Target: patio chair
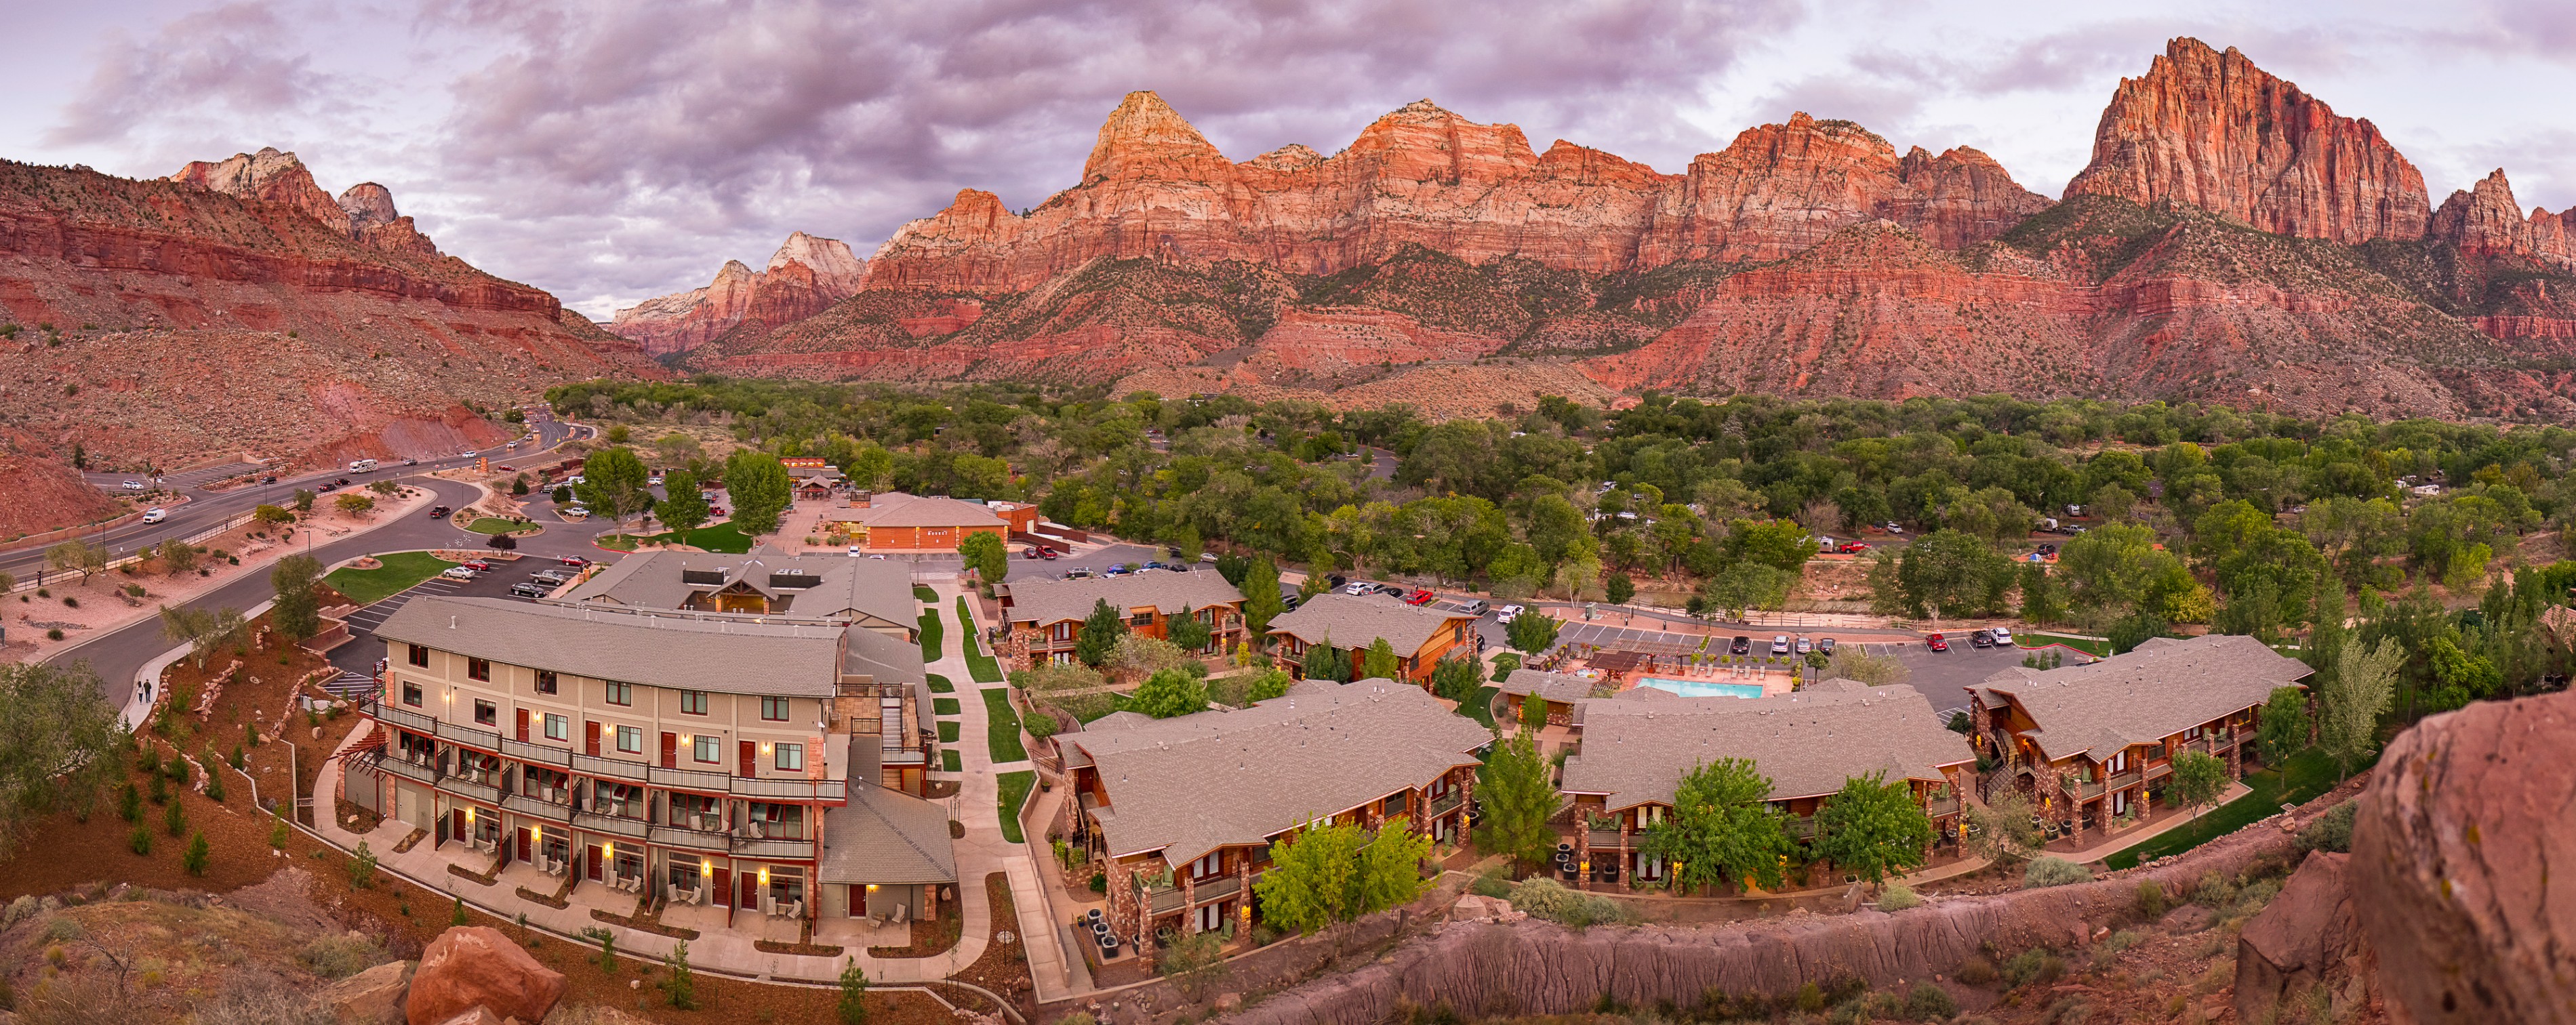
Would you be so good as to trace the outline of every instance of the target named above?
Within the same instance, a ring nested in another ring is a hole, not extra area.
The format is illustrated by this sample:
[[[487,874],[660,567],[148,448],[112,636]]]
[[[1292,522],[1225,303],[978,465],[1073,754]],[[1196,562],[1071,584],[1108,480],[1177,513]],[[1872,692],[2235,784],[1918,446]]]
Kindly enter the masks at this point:
[[[908,914],[908,904],[902,903],[896,903],[891,919],[891,925],[901,926],[907,925],[909,921]]]

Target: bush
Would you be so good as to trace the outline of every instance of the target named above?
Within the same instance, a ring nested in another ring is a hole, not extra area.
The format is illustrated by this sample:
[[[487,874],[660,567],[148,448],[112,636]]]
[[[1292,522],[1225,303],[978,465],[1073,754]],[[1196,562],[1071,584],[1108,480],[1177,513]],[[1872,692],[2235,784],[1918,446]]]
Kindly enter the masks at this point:
[[[173,801],[165,807],[164,827],[168,834],[174,838],[183,835],[186,830],[186,819],[182,802]]]
[[[310,971],[325,978],[338,979],[353,975],[388,959],[391,955],[362,934],[342,933],[312,940],[297,955],[297,960]]]
[[[2033,984],[2047,984],[2065,976],[2065,962],[2051,951],[2035,948],[2016,955],[2001,966],[2000,975],[2010,985],[2016,987]]]
[[[2301,829],[2297,836],[2297,846],[2303,851],[2321,850],[2340,853],[2349,853],[2352,829],[2358,802],[2349,800],[2330,809]]]
[[[1580,929],[1595,924],[1625,924],[1631,920],[1631,913],[1625,905],[1605,896],[1568,889],[1551,879],[1534,878],[1515,885],[1507,898],[1514,908],[1533,916]]]
[[[1959,1009],[1956,1000],[1942,988],[1930,982],[1918,983],[1905,999],[1905,1010],[1908,1015],[1927,1022],[1946,1021],[1957,1014]]]
[[[209,867],[210,855],[210,846],[202,831],[194,833],[183,854],[181,863],[184,871],[193,876],[203,876]]]
[[[147,856],[152,852],[153,838],[149,827],[139,824],[129,833],[128,842],[129,849],[138,856]]]
[[[2092,879],[2091,871],[2082,865],[2063,858],[2044,856],[2029,863],[2025,871],[2024,889],[2044,888],[2086,882]]]
[[[1921,906],[1924,902],[1917,893],[1910,888],[1902,885],[1889,885],[1875,904],[1880,911],[1891,912]]]
[[[129,782],[122,786],[119,793],[119,812],[122,819],[131,824],[140,822],[141,808],[141,792],[133,783]]]
[[[2144,880],[2139,883],[2136,892],[2137,910],[2144,919],[2151,922],[2161,919],[2168,911],[2170,906],[2161,886],[2153,880]]]
[[[1996,966],[1986,958],[1981,956],[1970,956],[1956,970],[1956,977],[1960,982],[1970,985],[1985,985],[1991,983],[2000,977]]]

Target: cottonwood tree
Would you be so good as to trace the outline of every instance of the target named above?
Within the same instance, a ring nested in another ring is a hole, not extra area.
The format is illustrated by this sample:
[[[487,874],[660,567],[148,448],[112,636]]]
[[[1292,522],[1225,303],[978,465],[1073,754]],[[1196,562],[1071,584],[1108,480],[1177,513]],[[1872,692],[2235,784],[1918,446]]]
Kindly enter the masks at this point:
[[[1883,771],[1864,777],[1849,777],[1842,788],[1816,815],[1815,856],[1878,885],[1889,875],[1898,875],[1922,865],[1937,833],[1929,817],[1915,800],[1909,780],[1887,781]]]
[[[1273,864],[1254,884],[1264,916],[1271,923],[1310,935],[1331,925],[1417,900],[1428,884],[1421,876],[1421,864],[1430,854],[1430,838],[1414,833],[1406,816],[1394,816],[1372,833],[1356,825],[1313,820],[1273,846]]]
[[[2339,655],[2336,674],[2324,685],[2318,718],[2320,745],[2337,763],[2339,778],[2348,777],[2353,765],[2369,757],[2377,748],[2376,730],[2379,716],[2391,706],[2396,672],[2404,660],[2404,651],[2393,639],[2383,639],[2368,648],[2356,641],[2347,641]]]
[[[1724,879],[1775,890],[1783,886],[1782,862],[1797,852],[1786,831],[1785,815],[1767,805],[1773,785],[1748,759],[1724,758],[1700,763],[1682,777],[1676,787],[1672,815],[1646,828],[1640,850],[1672,866],[1673,885],[1685,892],[1713,885]]]
[[[1526,732],[1496,742],[1490,759],[1480,769],[1476,795],[1483,815],[1471,834],[1476,848],[1484,854],[1510,857],[1520,872],[1546,863],[1558,839],[1548,822],[1563,808],[1566,798],[1554,785],[1550,763],[1536,749],[1534,733]]]
[[[1155,672],[1127,699],[1129,709],[1157,719],[1172,718],[1207,710],[1209,699],[1203,679],[1183,669],[1171,668]]]
[[[2225,792],[2229,779],[2225,762],[2207,752],[2185,751],[2172,759],[2173,776],[2168,784],[2168,800],[2184,805],[2195,814],[2202,808],[2214,802]]]
[[[118,712],[102,695],[102,681],[83,663],[68,668],[36,663],[0,665],[0,860],[17,854],[37,820],[62,809],[86,818],[115,783],[124,779],[128,736],[118,720]]]
[[[710,505],[702,496],[702,490],[695,476],[687,470],[673,470],[665,476],[665,497],[653,506],[654,516],[673,530],[684,534],[705,524],[710,514]]]
[[[975,573],[987,588],[1000,583],[1006,578],[1008,570],[1007,550],[1000,535],[988,532],[976,532],[970,534],[960,542],[958,550],[967,568]]]
[[[2027,795],[2015,786],[1998,785],[1982,805],[1966,804],[1967,843],[1981,856],[1998,865],[2007,865],[2027,859],[2039,849],[2046,839],[2034,820],[2034,806]]]
[[[741,450],[728,457],[725,474],[728,494],[733,502],[732,520],[745,534],[756,535],[774,533],[779,529],[779,518],[792,502],[792,482],[778,458],[765,452]]]
[[[653,497],[649,487],[649,470],[630,448],[616,446],[591,454],[583,464],[583,480],[576,490],[582,502],[595,512],[608,517],[622,529],[628,519],[643,515],[653,507]]]
[[[2307,746],[2310,730],[2306,692],[2299,686],[2283,686],[2274,689],[2260,711],[2256,740],[2257,747],[2266,763],[2275,766],[2284,765],[2289,757]]]
[[[270,616],[272,627],[290,641],[302,641],[315,635],[320,629],[318,600],[314,594],[314,586],[321,574],[321,564],[314,556],[298,554],[285,557],[273,566],[270,576],[273,592]]]

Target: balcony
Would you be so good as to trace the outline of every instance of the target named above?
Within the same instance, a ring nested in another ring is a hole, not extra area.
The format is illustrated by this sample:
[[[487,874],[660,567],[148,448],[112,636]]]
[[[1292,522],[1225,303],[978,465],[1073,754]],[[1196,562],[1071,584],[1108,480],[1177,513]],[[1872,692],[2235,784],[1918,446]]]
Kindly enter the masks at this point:
[[[2153,780],[2169,775],[2173,772],[2172,762],[2151,764],[2144,769],[2143,778]]]
[[[1596,851],[1621,849],[1623,845],[1621,834],[1616,829],[1595,829],[1588,831],[1588,849]]]
[[[2078,782],[2074,796],[2081,801],[2101,796],[2105,791],[2104,784],[2098,780],[2087,780]]]
[[[720,772],[651,766],[646,769],[645,780],[654,785],[716,794],[727,793],[730,776]]]
[[[815,856],[815,841],[799,839],[750,839],[734,838],[731,844],[733,853],[737,856],[781,860],[812,860]]]
[[[733,777],[728,779],[727,790],[732,796],[814,802],[837,802],[846,800],[848,783],[844,781],[772,778]]]
[[[480,782],[462,775],[449,775],[435,782],[438,789],[487,804],[497,805],[500,801],[500,793],[497,786]]]
[[[1200,881],[1196,884],[1192,895],[1196,903],[1202,904],[1212,901],[1234,897],[1240,892],[1242,885],[1241,877],[1231,874],[1225,874]]]
[[[1428,817],[1437,818],[1458,807],[1463,801],[1463,790],[1452,789],[1448,792],[1431,800],[1429,804]]]
[[[435,725],[435,734],[440,739],[471,746],[486,751],[496,752],[500,751],[501,737],[497,731],[439,721]]]
[[[439,775],[434,766],[414,762],[394,753],[375,760],[375,766],[381,771],[423,783],[435,785],[438,781]]]
[[[640,840],[647,836],[648,826],[643,820],[584,811],[575,811],[572,816],[572,826],[596,833],[627,837]]]
[[[500,803],[502,809],[515,813],[558,823],[569,824],[573,817],[573,810],[569,804],[553,802],[526,795],[505,795]]]
[[[393,706],[387,706],[378,701],[363,702],[360,708],[361,712],[375,719],[423,734],[432,734],[437,726],[437,720],[428,715]]]
[[[526,763],[548,765],[560,768],[570,766],[572,754],[568,749],[550,747],[506,738],[500,743],[500,753],[507,757]]]
[[[1812,816],[1792,816],[1785,822],[1785,830],[1790,837],[1801,840],[1813,839],[1815,831],[1815,823]]]
[[[1160,915],[1180,911],[1185,907],[1182,891],[1176,887],[1168,887],[1148,891],[1148,905],[1150,915]]]
[[[2108,789],[2115,790],[2124,789],[2136,785],[2141,781],[2142,775],[2137,772],[2129,772],[2113,776],[2108,781]]]
[[[1928,801],[1925,809],[1928,816],[1936,818],[1957,813],[1959,809],[1959,802],[1955,797]]]
[[[570,755],[570,767],[574,772],[596,777],[628,780],[640,782],[647,778],[647,768],[643,763],[578,754]]]
[[[725,853],[731,850],[732,838],[720,831],[708,831],[684,827],[655,825],[649,828],[648,838],[651,843],[719,853]]]

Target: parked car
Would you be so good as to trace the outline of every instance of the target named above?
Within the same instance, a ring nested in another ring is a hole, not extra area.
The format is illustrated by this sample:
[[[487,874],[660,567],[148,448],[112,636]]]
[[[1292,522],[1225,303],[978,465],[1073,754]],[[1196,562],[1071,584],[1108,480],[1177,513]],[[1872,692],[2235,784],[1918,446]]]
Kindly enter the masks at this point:
[[[558,557],[559,564],[575,567],[584,567],[590,564],[592,560],[576,555],[566,555]]]
[[[478,559],[463,561],[460,565],[477,573],[488,572],[493,568],[488,562]]]
[[[1340,588],[1349,582],[1345,576],[1338,574],[1331,574],[1326,577],[1328,585],[1333,588]]]
[[[1795,639],[1794,652],[1801,656],[1811,653],[1814,649],[1812,642],[1807,638],[1802,636]]]
[[[134,480],[126,480],[121,482],[121,487],[126,490],[140,491],[145,490],[145,486],[142,482]]]
[[[470,581],[475,579],[475,572],[463,565],[459,565],[448,568],[440,574],[442,578],[460,581]]]
[[[402,461],[401,465],[408,467],[418,465],[418,459],[407,458]]]
[[[535,598],[545,597],[552,592],[553,588],[544,584],[533,581],[523,581],[512,585],[508,590],[509,595],[514,597]]]
[[[847,553],[849,557],[860,557],[863,553],[862,546],[856,544],[848,546]]]
[[[1343,588],[1343,593],[1352,596],[1360,596],[1375,592],[1375,585],[1367,582],[1351,583]]]
[[[1738,635],[1731,639],[1729,651],[1731,655],[1749,655],[1751,651],[1751,641],[1748,636]]]
[[[1834,653],[1836,645],[1836,639],[1831,637],[1824,637],[1817,640],[1816,650],[1821,653],[1830,656]]]
[[[1882,524],[1883,528],[1887,533],[1894,534],[1901,534],[1904,532],[1902,526],[1894,521],[1889,521]]]
[[[1928,649],[1935,652],[1945,652],[1950,649],[1942,633],[1933,633],[1928,635],[1925,642]]]
[[[1996,627],[1989,630],[1994,642],[1999,647],[2008,647],[2014,645],[2014,638],[2010,630],[2004,627]]]
[[[259,483],[263,485],[275,484],[278,478],[274,475],[265,475],[260,478]]]
[[[1496,614],[1497,623],[1507,625],[1515,621],[1525,611],[1522,605],[1516,604],[1505,604]]]
[[[434,519],[449,516],[452,512],[452,507],[445,505],[434,505],[429,511],[429,517]]]
[[[1770,646],[1770,653],[1774,655],[1783,655],[1791,652],[1791,639],[1786,635],[1775,635]]]
[[[141,522],[147,524],[154,524],[162,522],[168,517],[165,509],[160,507],[154,507],[147,510],[141,517]]]
[[[1302,602],[1301,597],[1293,592],[1283,596],[1283,611],[1294,611]]]
[[[531,579],[554,584],[560,584],[574,579],[579,575],[575,572],[561,569],[545,569],[531,573]]]
[[[1491,610],[1491,605],[1486,601],[1480,599],[1468,601],[1462,606],[1463,610],[1472,615],[1481,616]]]
[[[1087,568],[1078,567],[1067,570],[1063,575],[1063,579],[1069,580],[1088,579],[1094,576],[1093,571]]]
[[[1203,552],[1199,559],[1199,563],[1211,565],[1215,564],[1218,560],[1217,556],[1211,552]]]
[[[459,453],[460,458],[474,458],[478,453],[474,450],[464,450]]]
[[[1436,599],[1436,595],[1428,589],[1417,589],[1403,598],[1408,605],[1420,606],[1427,605]]]
[[[1161,569],[1166,568],[1166,564],[1158,560],[1148,560],[1141,565],[1140,570],[1144,570]]]
[[[1982,629],[1971,632],[1970,641],[1972,648],[1979,649],[1992,648],[1994,643],[1988,631]]]
[[[317,487],[316,493],[327,493],[335,491],[342,485],[338,482],[324,482]]]
[[[663,475],[659,473],[655,473],[648,476],[648,486],[661,486],[665,483],[665,479]],[[509,469],[505,467],[502,469]]]
[[[1862,554],[1870,550],[1871,546],[1864,542],[1853,541],[1844,543],[1837,547],[1836,551],[1843,554]]]
[[[515,467],[507,464],[504,464],[493,467],[493,470],[497,472],[515,472]]]
[[[1407,593],[1404,588],[1397,585],[1380,583],[1375,586],[1376,593],[1401,597]]]

